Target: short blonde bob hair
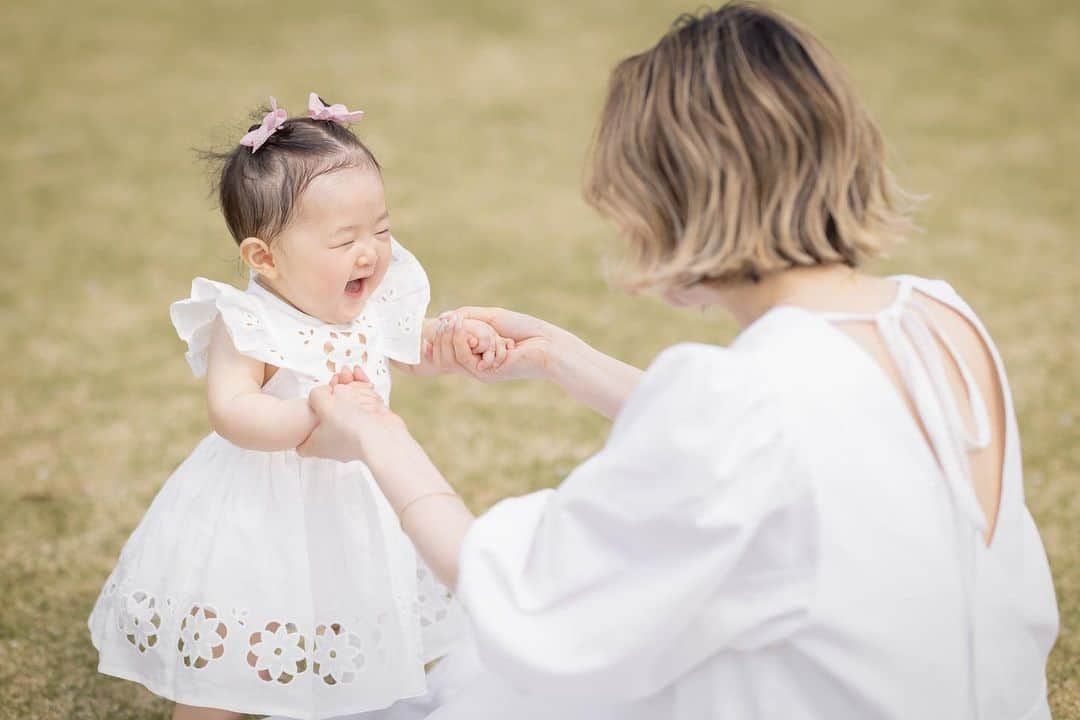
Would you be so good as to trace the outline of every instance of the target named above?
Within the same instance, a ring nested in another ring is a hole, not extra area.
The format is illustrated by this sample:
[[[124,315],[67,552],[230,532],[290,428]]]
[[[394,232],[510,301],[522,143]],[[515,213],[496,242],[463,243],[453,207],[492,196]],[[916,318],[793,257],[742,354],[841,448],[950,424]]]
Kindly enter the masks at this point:
[[[614,70],[588,168],[585,188],[586,200],[614,221],[629,241],[630,251],[616,281],[632,289],[686,288],[702,283],[749,282],[792,267],[841,263],[854,267],[880,254],[910,229],[910,199],[897,185],[885,165],[882,133],[858,100],[840,64],[811,33],[774,11],[738,0],[703,15],[682,15],[653,48],[622,61]]]

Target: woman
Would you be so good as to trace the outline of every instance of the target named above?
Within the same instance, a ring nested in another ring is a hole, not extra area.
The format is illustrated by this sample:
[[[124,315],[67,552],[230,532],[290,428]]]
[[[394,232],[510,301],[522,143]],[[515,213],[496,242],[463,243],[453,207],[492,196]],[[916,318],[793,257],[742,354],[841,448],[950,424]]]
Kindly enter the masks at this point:
[[[448,318],[431,351],[437,362],[484,379],[545,378],[615,421],[607,445],[557,488],[503,501],[475,520],[397,418],[357,375],[312,395],[321,423],[302,452],[367,462],[420,552],[457,594],[472,619],[487,674],[433,715],[437,718],[1048,718],[1044,664],[1057,632],[1057,610],[1044,550],[1024,501],[1017,425],[1001,360],[982,323],[947,284],[912,277],[877,278],[858,269],[906,228],[878,129],[859,103],[837,63],[811,34],[771,11],[735,2],[702,17],[684,18],[654,47],[621,63],[614,73],[592,160],[586,195],[629,239],[629,261],[620,278],[633,288],[656,290],[674,305],[716,305],[728,312],[745,328],[729,348],[684,344],[663,352],[643,374],[543,321],[501,309],[464,308]],[[517,343],[505,365],[492,371],[474,367],[460,325],[462,317],[480,318]]]

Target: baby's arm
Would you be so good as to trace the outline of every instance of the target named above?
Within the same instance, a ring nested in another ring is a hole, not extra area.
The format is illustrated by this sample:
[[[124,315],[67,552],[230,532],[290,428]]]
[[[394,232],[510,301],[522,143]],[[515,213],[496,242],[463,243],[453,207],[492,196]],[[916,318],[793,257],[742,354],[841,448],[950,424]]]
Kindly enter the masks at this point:
[[[469,336],[469,342],[478,361],[482,360],[491,365],[500,365],[513,342],[501,337],[490,325],[478,320],[464,319],[464,328]],[[425,318],[421,335],[422,350],[420,363],[412,366],[392,360],[392,366],[407,373],[418,376],[431,376],[440,374],[442,371],[429,355],[429,348],[441,321],[436,318]]]
[[[251,450],[270,451],[293,449],[302,443],[318,424],[317,418],[311,410],[306,398],[283,400],[261,392],[266,364],[238,352],[219,317],[215,322],[208,352],[207,397],[209,421],[216,432],[237,446]]]

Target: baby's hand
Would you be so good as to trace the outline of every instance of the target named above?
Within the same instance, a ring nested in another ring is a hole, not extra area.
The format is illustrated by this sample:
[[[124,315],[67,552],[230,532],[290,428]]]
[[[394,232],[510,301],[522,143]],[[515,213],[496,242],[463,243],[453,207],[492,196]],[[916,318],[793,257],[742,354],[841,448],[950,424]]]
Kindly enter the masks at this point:
[[[465,318],[463,322],[463,328],[468,336],[468,342],[475,355],[480,356],[480,362],[478,366],[481,370],[501,365],[505,359],[507,351],[513,348],[513,341],[502,337],[489,325],[482,321]]]
[[[508,351],[514,348],[513,340],[501,337],[491,326],[483,321],[466,318],[461,321],[467,337],[467,342],[474,355],[478,359],[477,370],[483,370],[499,367],[505,360]],[[432,348],[430,342],[425,342],[424,349],[425,357],[432,358]],[[447,321],[442,319],[439,321],[444,323]]]

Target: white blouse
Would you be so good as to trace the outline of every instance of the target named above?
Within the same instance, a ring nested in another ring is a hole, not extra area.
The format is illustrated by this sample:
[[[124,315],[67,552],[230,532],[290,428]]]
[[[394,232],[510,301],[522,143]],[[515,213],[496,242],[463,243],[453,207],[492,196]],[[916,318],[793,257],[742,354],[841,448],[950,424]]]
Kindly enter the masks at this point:
[[[461,552],[458,596],[470,615],[486,672],[433,716],[439,720],[510,718],[673,720],[687,718],[949,718],[1049,718],[1044,666],[1059,623],[1045,551],[1024,501],[1018,430],[1002,362],[983,326],[949,285],[901,276],[896,302],[876,316],[828,317],[792,307],[775,307],[725,348],[685,343],[660,354],[623,408],[603,449],[576,469],[559,488],[502,501],[474,522]],[[957,400],[939,384],[942,358],[931,336],[941,331],[920,307],[920,292],[948,305],[968,319],[991,348],[1005,397],[1005,459],[1000,511],[990,547],[981,538],[984,519],[967,476],[967,449],[985,444],[988,419],[973,382],[969,401],[980,422],[972,434],[958,421]],[[897,390],[873,358],[833,324],[840,321],[875,321],[886,339],[942,462],[937,461]]]

